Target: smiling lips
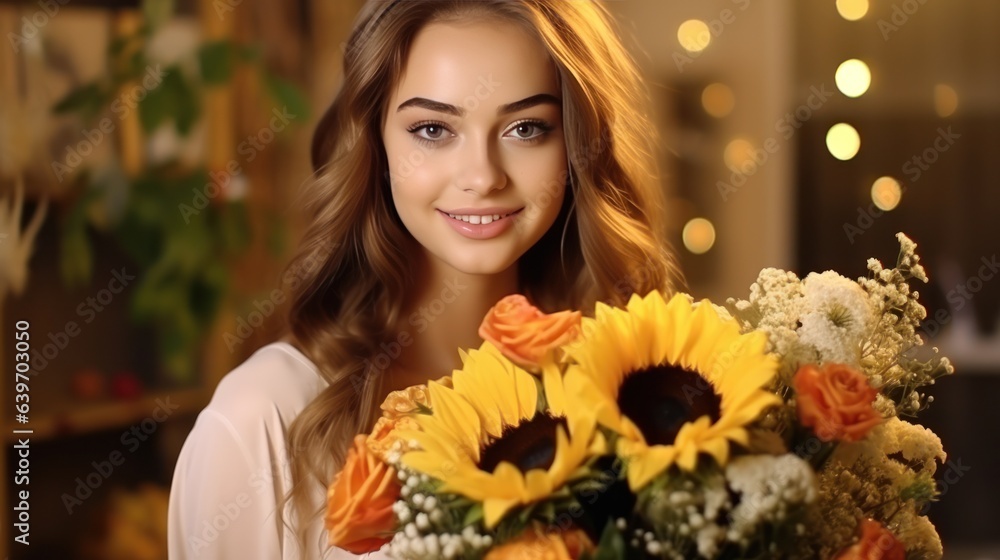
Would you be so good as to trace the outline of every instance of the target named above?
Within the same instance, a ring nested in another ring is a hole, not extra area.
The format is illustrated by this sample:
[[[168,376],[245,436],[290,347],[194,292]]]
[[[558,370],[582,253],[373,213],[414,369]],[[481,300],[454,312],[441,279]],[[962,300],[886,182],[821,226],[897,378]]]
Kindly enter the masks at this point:
[[[509,229],[513,222],[513,216],[519,213],[524,208],[516,209],[494,208],[475,209],[461,208],[448,212],[439,210],[439,212],[450,226],[465,237],[472,239],[489,239],[497,236]]]

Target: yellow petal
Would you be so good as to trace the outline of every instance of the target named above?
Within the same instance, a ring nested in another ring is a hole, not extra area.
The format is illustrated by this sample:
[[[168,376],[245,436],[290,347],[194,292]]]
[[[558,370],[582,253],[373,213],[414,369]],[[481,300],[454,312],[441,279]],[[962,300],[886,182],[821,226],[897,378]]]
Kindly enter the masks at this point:
[[[566,398],[563,384],[562,375],[557,364],[556,365],[548,356],[542,364],[542,375],[545,394],[549,409],[554,416],[566,416]]]
[[[489,498],[483,502],[484,516],[484,522],[487,529],[491,529],[495,528],[502,518],[507,512],[518,504],[518,500]]]
[[[648,482],[666,470],[676,460],[677,450],[672,446],[655,446],[648,449],[643,453],[627,457],[627,477],[631,490],[637,491],[644,487]]]
[[[479,417],[472,405],[454,390],[445,387],[433,381],[429,381],[428,387],[433,407],[432,421],[427,424],[436,428],[440,426],[448,426],[456,442],[469,457],[478,462],[479,458],[481,425]],[[423,420],[428,416],[422,415],[417,417],[422,427],[426,428]]]
[[[552,484],[547,471],[540,469],[530,469],[525,476],[525,493],[522,499],[524,502],[529,503],[545,497],[552,493],[553,489]]]

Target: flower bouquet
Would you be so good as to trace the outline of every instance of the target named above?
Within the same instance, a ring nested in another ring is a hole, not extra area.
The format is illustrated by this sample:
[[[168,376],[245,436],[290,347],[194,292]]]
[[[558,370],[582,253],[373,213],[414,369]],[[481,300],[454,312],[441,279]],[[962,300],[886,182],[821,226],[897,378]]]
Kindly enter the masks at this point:
[[[937,494],[933,473],[946,454],[932,431],[906,421],[933,400],[919,390],[954,369],[935,349],[924,355],[918,328],[926,314],[908,281],[927,281],[913,242],[900,233],[901,250],[895,267],[887,269],[871,258],[868,277],[853,281],[830,271],[799,278],[791,272],[765,268],[751,287],[748,300],[729,299],[723,307],[679,293],[667,299],[658,291],[632,296],[624,309],[598,303],[592,318],[574,310],[545,315],[520,295],[507,296],[489,311],[480,328],[482,347],[460,352],[463,366],[449,377],[390,394],[382,406],[383,415],[370,434],[357,436],[344,466],[329,488],[326,522],[331,544],[357,553],[380,550],[395,558],[588,558],[941,558],[942,548],[934,528],[923,513]]]

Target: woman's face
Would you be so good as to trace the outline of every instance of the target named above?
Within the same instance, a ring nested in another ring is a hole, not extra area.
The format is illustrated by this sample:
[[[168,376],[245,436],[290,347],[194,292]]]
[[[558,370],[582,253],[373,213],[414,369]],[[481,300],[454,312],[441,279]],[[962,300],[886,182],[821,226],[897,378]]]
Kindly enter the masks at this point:
[[[511,23],[481,22],[464,24],[429,24],[415,36],[400,82],[390,98],[382,131],[389,169],[393,203],[404,225],[432,258],[466,274],[493,274],[506,270],[537,242],[555,221],[563,201],[567,167],[557,72],[542,43]]]

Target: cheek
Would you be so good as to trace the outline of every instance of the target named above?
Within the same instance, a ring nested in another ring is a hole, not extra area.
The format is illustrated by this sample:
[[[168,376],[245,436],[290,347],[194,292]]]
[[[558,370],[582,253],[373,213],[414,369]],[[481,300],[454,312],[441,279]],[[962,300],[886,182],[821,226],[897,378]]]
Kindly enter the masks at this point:
[[[565,189],[568,173],[565,151],[561,144],[546,153],[538,155],[543,157],[534,158],[519,169],[519,174],[523,180],[522,184],[528,185],[527,200],[535,208],[533,213],[553,219],[560,209],[562,201],[565,196]]]

